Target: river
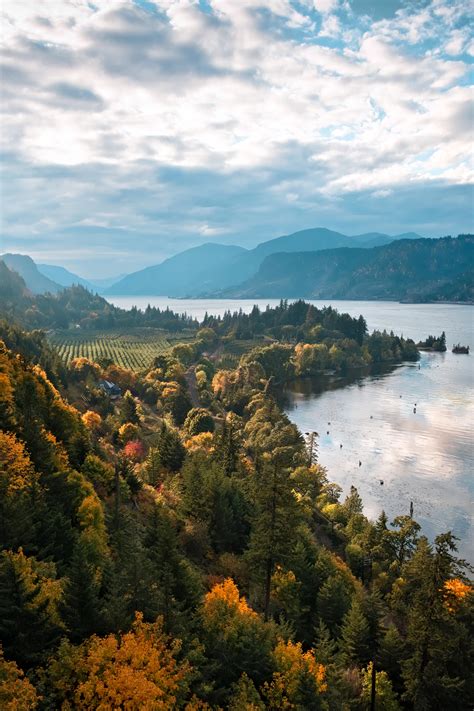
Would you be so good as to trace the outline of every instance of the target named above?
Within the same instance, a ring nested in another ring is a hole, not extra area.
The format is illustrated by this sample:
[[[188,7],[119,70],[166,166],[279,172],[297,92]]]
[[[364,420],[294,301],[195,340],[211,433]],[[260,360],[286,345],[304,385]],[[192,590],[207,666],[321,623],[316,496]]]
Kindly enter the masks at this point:
[[[474,560],[474,528],[473,524],[474,472],[473,416],[474,412],[474,355],[453,355],[451,345],[458,342],[474,347],[473,306],[434,304],[399,304],[394,302],[352,301],[312,301],[317,307],[329,303],[339,310],[355,316],[361,314],[366,318],[369,330],[384,328],[417,340],[446,331],[448,350],[445,354],[424,353],[419,364],[405,364],[394,369],[359,377],[296,381],[286,392],[286,412],[303,432],[315,430],[319,433],[319,462],[328,468],[329,478],[342,486],[345,495],[353,483],[360,490],[367,516],[376,517],[383,508],[390,517],[408,512],[412,500],[416,519],[430,538],[443,531],[452,530],[460,539],[459,550],[467,559]],[[202,318],[204,313],[221,314],[228,309],[250,311],[254,303],[276,305],[279,300],[181,300],[158,297],[110,297],[112,302],[125,308],[135,305],[144,309],[148,303]]]

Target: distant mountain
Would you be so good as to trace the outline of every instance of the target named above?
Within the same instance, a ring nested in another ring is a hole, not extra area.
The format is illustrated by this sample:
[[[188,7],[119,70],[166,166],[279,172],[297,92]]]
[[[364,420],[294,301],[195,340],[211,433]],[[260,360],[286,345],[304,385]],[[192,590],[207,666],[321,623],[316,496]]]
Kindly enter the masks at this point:
[[[461,300],[454,289],[449,290],[448,285],[472,269],[474,254],[474,235],[462,235],[456,238],[398,240],[386,245],[369,249],[343,248],[315,252],[279,253],[267,256],[256,275],[239,286],[222,291],[218,295],[233,298],[298,297],[346,299],[426,300],[430,294],[447,289],[451,300]]]
[[[238,255],[246,251],[242,248],[237,246],[229,246],[211,243],[207,243],[179,253],[158,265],[149,267],[128,275],[105,291],[104,294],[129,295],[155,295],[184,296],[198,293],[214,288],[215,277],[219,270]]]
[[[56,293],[62,290],[63,286],[49,278],[39,271],[36,264],[29,256],[17,254],[3,254],[0,258],[6,264],[8,268],[18,273],[23,279],[28,290],[35,294],[48,293]]]
[[[90,279],[89,281],[98,292],[101,293],[123,279],[127,275],[124,273],[111,277]]]
[[[474,304],[474,268],[471,269],[457,276],[452,280],[445,283],[442,286],[436,287],[432,291],[428,291],[425,295],[425,300],[429,302],[441,302],[452,303],[457,302]]]
[[[317,251],[330,248],[349,247],[370,247],[387,244],[402,237],[376,233],[349,236],[324,228],[314,228],[286,235],[263,242],[250,251],[240,247],[229,247],[211,243],[187,250],[174,256],[160,264],[129,275],[105,291],[106,294],[135,295],[196,296],[211,294],[217,290],[226,288],[241,283],[256,274],[264,259],[271,254],[285,252]]]
[[[77,275],[63,267],[45,264],[37,264],[38,270],[44,275],[58,284],[64,287],[68,287],[76,284],[80,285],[89,290],[95,290],[93,284],[87,280]]]

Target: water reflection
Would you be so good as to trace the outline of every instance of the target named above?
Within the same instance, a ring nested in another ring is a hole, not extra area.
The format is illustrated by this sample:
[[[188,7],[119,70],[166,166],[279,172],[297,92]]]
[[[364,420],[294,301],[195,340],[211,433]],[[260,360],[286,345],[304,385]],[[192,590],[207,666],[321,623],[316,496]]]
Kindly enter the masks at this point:
[[[449,529],[461,538],[460,549],[463,555],[472,559],[472,522],[471,509],[473,490],[472,478],[473,464],[472,423],[473,399],[469,384],[472,372],[466,361],[461,364],[453,354],[443,354],[423,354],[420,366],[412,364],[335,378],[328,377],[295,381],[285,393],[285,409],[301,431],[316,430],[319,434],[319,461],[328,468],[330,479],[341,485],[346,493],[352,483],[357,486],[364,501],[366,514],[375,518],[383,508],[390,517],[409,512],[411,500],[414,504],[414,514],[428,537]]]

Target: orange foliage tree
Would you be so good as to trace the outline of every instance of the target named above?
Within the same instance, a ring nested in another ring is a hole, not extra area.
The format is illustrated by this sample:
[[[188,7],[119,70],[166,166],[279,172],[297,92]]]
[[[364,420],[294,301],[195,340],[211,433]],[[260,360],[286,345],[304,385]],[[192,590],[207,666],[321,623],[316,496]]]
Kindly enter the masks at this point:
[[[0,708],[4,711],[33,711],[37,706],[39,698],[34,687],[24,675],[24,673],[14,662],[5,660],[2,648],[0,646]]]
[[[129,632],[121,636],[111,634],[103,638],[93,635],[77,648],[66,641],[62,643],[57,655],[48,668],[47,675],[55,696],[55,703],[59,708],[83,711],[114,709],[166,711],[183,707],[188,693],[191,668],[188,662],[176,660],[181,645],[178,640],[173,641],[163,633],[161,619],[151,624],[144,623],[141,615],[137,613],[134,625]],[[200,708],[196,705],[189,708]]]
[[[92,431],[96,431],[100,428],[102,421],[100,414],[91,410],[89,410],[82,415],[82,420],[88,429]]]
[[[274,672],[272,681],[264,685],[263,693],[268,701],[270,708],[280,709],[323,708],[323,703],[318,705],[318,697],[327,690],[324,666],[316,661],[312,651],[303,652],[301,643],[286,642],[281,639],[273,651],[273,658],[277,671]]]

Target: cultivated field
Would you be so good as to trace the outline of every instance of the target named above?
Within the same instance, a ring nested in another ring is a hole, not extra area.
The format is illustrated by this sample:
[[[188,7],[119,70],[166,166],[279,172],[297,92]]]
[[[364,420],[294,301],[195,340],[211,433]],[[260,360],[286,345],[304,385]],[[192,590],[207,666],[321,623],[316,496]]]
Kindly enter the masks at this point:
[[[67,363],[78,357],[85,357],[95,360],[101,357],[108,357],[118,365],[135,370],[147,368],[152,364],[154,357],[167,352],[178,342],[189,340],[189,335],[171,334],[158,329],[144,328],[110,331],[88,331],[82,330],[74,331],[68,330],[51,332],[48,336],[49,340],[56,348],[62,359]]]

